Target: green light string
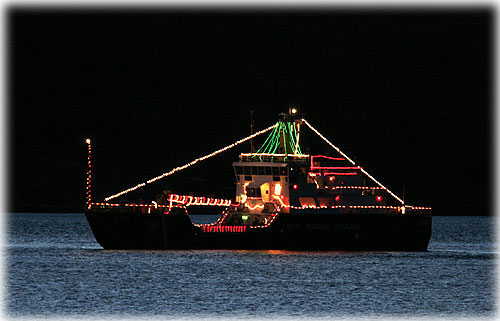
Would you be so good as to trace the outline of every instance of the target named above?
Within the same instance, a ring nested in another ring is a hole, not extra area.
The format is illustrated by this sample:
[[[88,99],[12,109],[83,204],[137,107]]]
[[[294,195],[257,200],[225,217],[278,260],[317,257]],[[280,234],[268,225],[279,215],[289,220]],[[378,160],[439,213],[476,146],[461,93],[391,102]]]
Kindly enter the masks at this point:
[[[269,145],[268,146],[268,150],[267,147],[265,152],[271,154],[273,150],[274,148],[275,150],[276,143],[279,139],[279,123],[277,127],[276,125],[276,130],[274,133],[272,140],[271,140]]]
[[[294,149],[295,149],[295,145],[297,145],[297,150],[297,154],[298,154],[302,155],[301,148],[300,150],[300,145],[298,145],[297,144],[298,138],[298,134],[299,134],[297,129],[294,124],[292,127],[294,132],[294,138],[295,136],[294,143]],[[293,151],[295,152],[295,150]]]
[[[288,144],[286,137],[287,139],[287,127],[285,123],[282,123],[283,137],[284,153],[285,155],[289,154],[287,152],[287,142]],[[286,157],[285,158],[286,160]]]
[[[293,155],[295,151],[294,150],[296,142],[294,138],[293,129],[291,128],[293,128],[291,123],[288,123],[288,132],[291,150]]]
[[[279,132],[279,123],[278,121],[278,126],[276,126],[274,131],[273,132],[270,140],[264,151],[264,153],[270,153],[270,152],[274,145],[274,141],[276,140],[276,136]]]
[[[292,151],[292,154],[296,153],[295,152],[295,138],[293,132],[292,126],[294,126],[290,123],[289,122],[288,131],[289,129],[290,141],[290,147]]]
[[[268,142],[271,138],[272,137],[273,137],[276,131],[278,126],[275,126],[273,129],[273,130],[270,135],[269,134],[265,141],[258,150],[257,153],[261,153],[260,152],[263,148],[268,146]],[[266,147],[265,150],[267,149]],[[253,157],[255,157],[254,155]]]
[[[288,122],[286,127],[287,129],[287,133],[289,138],[288,142],[291,152],[291,154],[294,154],[295,141],[292,128],[292,123],[290,122]]]
[[[273,147],[274,147],[271,153],[271,154],[275,154],[276,151],[280,144],[280,140],[281,132],[282,122],[280,122],[278,130],[276,140],[275,138],[275,143]]]
[[[289,130],[291,139],[291,148],[293,152],[294,155],[295,153],[296,137],[294,131],[294,125],[291,123],[289,123]]]
[[[297,144],[298,135],[298,131],[293,122],[288,122],[278,121],[276,125],[268,136],[264,142],[257,151],[256,154],[275,154],[281,144],[280,139],[283,138],[284,155],[290,153],[295,154],[295,147]],[[301,146],[297,146],[297,154],[302,154],[300,147]],[[259,156],[259,159],[262,160],[262,156]],[[255,155],[251,157],[257,157]]]

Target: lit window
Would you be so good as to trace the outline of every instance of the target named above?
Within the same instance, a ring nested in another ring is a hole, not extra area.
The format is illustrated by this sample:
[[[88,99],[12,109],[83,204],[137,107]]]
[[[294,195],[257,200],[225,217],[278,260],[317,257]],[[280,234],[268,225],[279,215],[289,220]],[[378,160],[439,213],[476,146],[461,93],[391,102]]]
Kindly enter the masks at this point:
[[[281,183],[280,185],[279,183],[275,185],[274,192],[275,195],[281,195],[282,188]]]

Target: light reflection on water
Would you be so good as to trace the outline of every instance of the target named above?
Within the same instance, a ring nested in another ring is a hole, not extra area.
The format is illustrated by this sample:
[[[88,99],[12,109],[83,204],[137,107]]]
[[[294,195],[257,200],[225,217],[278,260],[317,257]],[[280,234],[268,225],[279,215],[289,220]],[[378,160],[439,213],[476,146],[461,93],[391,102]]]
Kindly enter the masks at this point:
[[[494,259],[496,251],[493,244],[493,219],[486,217],[433,217],[433,234],[428,252],[323,252],[223,250],[159,251],[105,251],[95,242],[84,216],[80,214],[9,214],[9,233],[7,243],[8,262],[6,310],[12,316],[49,315],[100,315],[104,314],[138,316],[158,315],[201,316],[335,316],[339,317],[364,315],[375,316],[490,316],[494,310]],[[214,221],[216,217],[194,217],[198,223]]]

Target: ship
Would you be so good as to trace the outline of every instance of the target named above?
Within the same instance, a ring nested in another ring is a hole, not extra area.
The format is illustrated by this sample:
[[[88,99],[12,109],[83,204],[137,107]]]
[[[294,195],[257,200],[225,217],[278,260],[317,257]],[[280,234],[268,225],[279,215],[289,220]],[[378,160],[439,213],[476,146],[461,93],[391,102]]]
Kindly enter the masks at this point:
[[[431,207],[411,206],[386,187],[344,153],[301,116],[297,108],[289,108],[288,113],[281,113],[277,122],[271,126],[203,157],[96,202],[92,198],[91,141],[87,138],[88,152],[88,164],[85,215],[97,242],[105,249],[168,250],[199,250],[216,249],[239,250],[332,251],[426,251],[431,237],[432,223],[432,211]],[[171,192],[148,204],[116,201],[123,195],[167,177],[247,141],[251,142],[251,150],[247,153],[241,153],[233,164],[236,185],[235,198],[228,199],[178,194]],[[306,129],[319,136],[331,148],[331,152],[320,154],[304,153],[301,139]],[[196,224],[191,221],[189,208],[218,208],[220,215],[215,222],[207,224]],[[268,132],[267,137],[258,149],[253,147],[253,138]]]

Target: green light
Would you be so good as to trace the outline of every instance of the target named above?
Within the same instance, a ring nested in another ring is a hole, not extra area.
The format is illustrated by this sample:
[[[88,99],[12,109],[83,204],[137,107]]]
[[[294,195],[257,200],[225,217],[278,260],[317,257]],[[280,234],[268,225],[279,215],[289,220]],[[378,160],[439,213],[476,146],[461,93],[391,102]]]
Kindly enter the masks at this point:
[[[274,128],[271,133],[257,151],[257,153],[271,154],[275,154],[280,146],[283,146],[284,154],[295,153],[295,149],[297,145],[297,154],[302,154],[300,147],[296,144],[298,136],[298,132],[295,124],[291,122],[287,122],[279,121],[277,125]],[[259,159],[262,160],[262,157]]]
[[[243,215],[241,216],[242,220],[246,221],[248,219],[248,215]]]

